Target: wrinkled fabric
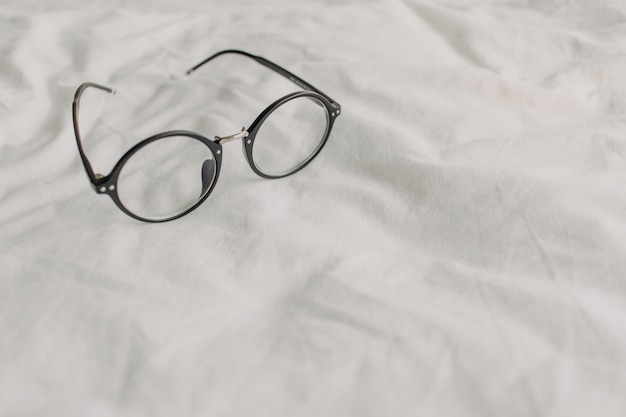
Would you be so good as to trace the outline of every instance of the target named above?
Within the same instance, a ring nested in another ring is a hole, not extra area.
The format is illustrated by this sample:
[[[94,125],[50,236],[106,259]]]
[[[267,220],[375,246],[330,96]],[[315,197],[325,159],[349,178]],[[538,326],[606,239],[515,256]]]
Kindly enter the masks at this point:
[[[1,0],[0,13],[0,416],[484,416],[624,416],[626,407],[626,4],[607,0],[546,1],[396,0],[286,2],[148,1]],[[194,212],[176,221],[155,225],[140,223],[124,215],[109,198],[92,192],[79,157],[72,128],[71,105],[75,89],[85,80],[115,87],[119,94],[87,92],[80,106],[85,150],[96,172],[108,174],[120,156],[139,140],[164,130],[187,129],[211,138],[240,132],[272,101],[300,88],[245,57],[224,56],[188,77],[184,72],[216,51],[234,48],[260,55],[292,71],[337,100],[343,110],[322,153],[300,173],[275,181],[254,176],[236,143],[225,144],[220,179],[208,200]]]

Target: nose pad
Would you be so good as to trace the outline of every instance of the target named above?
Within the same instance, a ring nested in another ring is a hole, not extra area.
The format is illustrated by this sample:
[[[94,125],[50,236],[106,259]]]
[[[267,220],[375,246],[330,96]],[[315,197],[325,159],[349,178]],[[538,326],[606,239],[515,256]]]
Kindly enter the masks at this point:
[[[205,195],[213,180],[215,172],[215,161],[212,159],[208,159],[203,162],[201,172],[202,186],[202,190],[201,195]]]
[[[244,159],[248,160],[247,152],[246,148],[246,144],[245,141],[242,141],[242,150],[244,158]]]

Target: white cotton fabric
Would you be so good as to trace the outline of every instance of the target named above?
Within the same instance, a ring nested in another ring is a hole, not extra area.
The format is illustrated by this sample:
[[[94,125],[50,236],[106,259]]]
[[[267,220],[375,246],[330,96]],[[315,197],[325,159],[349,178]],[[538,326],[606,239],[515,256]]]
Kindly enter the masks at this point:
[[[477,0],[191,1],[160,1],[0,0],[0,416],[485,416],[625,416],[626,404],[626,3],[608,0],[482,1]],[[96,171],[106,175],[120,156],[141,139],[163,130],[186,129],[208,136],[234,134],[250,124],[270,102],[299,88],[244,57],[223,57],[187,78],[185,71],[214,52],[235,47],[274,60],[341,102],[343,109],[325,149],[311,165],[292,177],[270,182],[252,174],[237,144],[224,144],[223,168],[215,191],[203,205],[185,218],[159,225],[142,224],[122,214],[108,198],[92,192],[75,147],[70,105],[77,85],[87,80],[115,87],[119,94],[86,93],[81,112],[86,151]]]

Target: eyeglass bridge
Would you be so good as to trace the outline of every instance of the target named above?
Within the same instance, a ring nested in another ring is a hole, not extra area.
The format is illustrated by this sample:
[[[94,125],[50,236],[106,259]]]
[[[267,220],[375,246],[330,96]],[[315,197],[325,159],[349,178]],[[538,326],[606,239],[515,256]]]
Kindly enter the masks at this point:
[[[214,141],[221,144],[221,143],[225,143],[236,140],[242,139],[248,137],[249,133],[245,128],[246,127],[242,127],[242,131],[232,135],[223,137],[220,137],[216,135]]]

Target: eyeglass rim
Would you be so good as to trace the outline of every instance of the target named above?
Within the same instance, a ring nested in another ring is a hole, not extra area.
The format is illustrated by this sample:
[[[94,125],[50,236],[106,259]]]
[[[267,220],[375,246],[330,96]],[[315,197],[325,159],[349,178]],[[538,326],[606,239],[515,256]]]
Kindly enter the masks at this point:
[[[131,217],[144,222],[156,223],[174,220],[188,214],[202,204],[211,194],[217,183],[221,169],[223,145],[195,132],[182,130],[174,130],[160,133],[142,140],[128,150],[117,162],[109,174],[97,179],[93,183],[95,191],[99,194],[108,194],[119,209]],[[119,197],[118,190],[118,180],[123,168],[132,156],[148,145],[156,141],[177,136],[188,137],[199,141],[209,148],[216,162],[215,175],[211,185],[205,194],[186,210],[176,215],[164,218],[152,218],[140,216],[127,208]],[[268,106],[254,121],[250,126],[248,137],[242,141],[247,162],[255,174],[267,179],[278,179],[292,175],[306,167],[319,154],[326,143],[331,132],[334,121],[338,115],[330,103],[324,96],[312,91],[302,91],[289,94],[277,100]],[[254,161],[253,150],[256,136],[266,119],[276,110],[286,103],[301,97],[310,97],[319,101],[325,107],[327,118],[326,129],[323,137],[316,149],[308,158],[286,173],[278,175],[269,175],[260,170]]]
[[[154,135],[141,141],[129,149],[117,162],[109,174],[95,180],[93,184],[95,191],[99,194],[106,194],[111,198],[118,208],[131,217],[138,220],[151,223],[159,223],[174,220],[188,214],[202,204],[212,192],[217,183],[221,169],[222,161],[222,145],[194,132],[182,130],[173,130]],[[141,216],[133,212],[126,207],[120,198],[118,192],[118,181],[122,170],[131,157],[145,147],[159,140],[166,139],[173,137],[187,137],[199,141],[209,148],[213,156],[215,163],[215,173],[210,186],[206,193],[193,204],[182,212],[172,216],[163,218],[149,218]]]
[[[340,114],[324,96],[313,91],[301,91],[286,95],[277,100],[265,109],[253,122],[248,130],[249,134],[248,138],[243,141],[243,147],[246,158],[250,167],[254,173],[263,178],[270,179],[277,179],[286,177],[294,174],[303,169],[317,157],[327,142],[331,132],[336,117]],[[256,136],[263,124],[269,116],[283,105],[295,99],[303,97],[309,97],[317,100],[324,106],[326,117],[326,122],[325,133],[315,151],[306,159],[297,165],[293,169],[278,175],[273,175],[265,173],[258,167],[254,161],[253,152]]]
[[[158,223],[170,221],[185,216],[200,206],[211,194],[217,183],[221,169],[222,157],[222,148],[221,144],[193,131],[179,130],[173,130],[159,133],[142,140],[132,147],[118,160],[109,174],[95,179],[92,183],[94,190],[99,194],[107,194],[121,211],[134,219],[150,223]],[[120,173],[127,162],[131,157],[143,148],[155,141],[175,136],[185,136],[199,141],[209,148],[216,162],[216,172],[209,190],[196,202],[186,210],[176,215],[164,218],[149,218],[138,215],[127,208],[121,200],[118,193],[118,182]],[[242,141],[246,159],[253,172],[262,178],[271,179],[283,178],[294,174],[306,167],[319,154],[329,138],[335,119],[339,114],[326,97],[314,91],[299,91],[281,97],[265,108],[253,122],[248,130],[249,134],[247,138]],[[310,97],[319,101],[326,111],[327,118],[326,131],[316,150],[304,161],[299,164],[292,170],[279,175],[269,175],[260,170],[254,162],[253,151],[256,136],[266,119],[276,110],[286,103],[301,97]]]

